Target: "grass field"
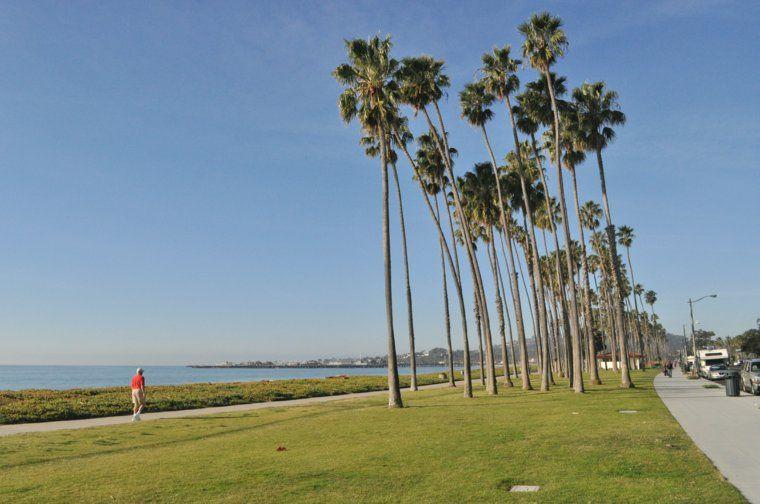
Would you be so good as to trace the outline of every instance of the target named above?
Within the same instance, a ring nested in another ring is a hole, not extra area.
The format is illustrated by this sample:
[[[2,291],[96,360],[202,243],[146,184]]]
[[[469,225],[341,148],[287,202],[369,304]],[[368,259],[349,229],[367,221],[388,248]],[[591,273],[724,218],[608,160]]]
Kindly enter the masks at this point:
[[[245,413],[158,421],[110,427],[0,438],[0,502],[501,502],[745,502],[741,496],[699,452],[661,403],[651,385],[655,371],[633,373],[637,389],[620,390],[611,372],[601,374],[606,384],[580,397],[561,385],[546,393],[502,389],[500,396],[486,396],[480,387],[474,400],[461,398],[461,389],[436,389],[404,394],[407,408],[388,411],[384,393],[370,399],[341,401],[306,407],[277,407]],[[536,494],[514,494],[507,491],[514,484],[541,485]],[[637,410],[636,414],[620,414],[619,410]]]

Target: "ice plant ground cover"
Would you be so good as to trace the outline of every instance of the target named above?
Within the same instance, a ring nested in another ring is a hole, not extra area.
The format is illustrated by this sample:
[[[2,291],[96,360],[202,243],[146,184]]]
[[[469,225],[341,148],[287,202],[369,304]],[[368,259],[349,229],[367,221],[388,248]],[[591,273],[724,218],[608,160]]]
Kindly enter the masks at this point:
[[[0,438],[1,470],[0,502],[110,501],[127,502],[135,498],[135,481],[139,481],[141,499],[153,502],[495,502],[693,502],[694,495],[707,502],[746,502],[691,442],[657,396],[651,381],[658,371],[634,372],[636,389],[621,389],[612,371],[601,373],[606,385],[590,387],[585,395],[574,394],[561,379],[549,393],[501,388],[498,396],[488,396],[477,381],[474,400],[461,397],[461,389],[436,389],[404,394],[405,409],[388,410],[386,396],[301,407],[283,407],[233,414],[160,421],[109,427]],[[509,492],[516,485],[539,485],[539,492],[524,493]],[[619,410],[637,410],[637,415],[619,415]]]
[[[355,392],[367,392],[387,389],[387,378],[383,376],[342,376],[322,379],[300,379],[223,383],[201,383],[182,385],[149,386],[147,412],[168,411],[264,402],[337,395]],[[131,414],[130,387],[103,387],[65,390],[38,390],[0,391],[0,424],[21,423],[88,418]],[[418,376],[418,383],[422,385],[445,382],[437,373]],[[401,376],[401,386],[408,386],[409,376]],[[456,378],[461,380],[461,373],[457,373]]]

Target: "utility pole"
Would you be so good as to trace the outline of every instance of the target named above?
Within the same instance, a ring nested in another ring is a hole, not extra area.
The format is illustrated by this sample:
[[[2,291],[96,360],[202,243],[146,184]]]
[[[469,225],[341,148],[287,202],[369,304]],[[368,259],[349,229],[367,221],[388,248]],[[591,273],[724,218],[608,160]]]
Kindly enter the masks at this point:
[[[696,344],[695,333],[695,326],[693,308],[693,304],[694,304],[706,298],[716,298],[718,294],[713,294],[704,296],[694,301],[692,301],[691,297],[688,301],[690,308],[691,328],[692,336],[692,343],[694,358],[694,364],[692,365],[691,376],[692,378],[696,378],[697,356]]]

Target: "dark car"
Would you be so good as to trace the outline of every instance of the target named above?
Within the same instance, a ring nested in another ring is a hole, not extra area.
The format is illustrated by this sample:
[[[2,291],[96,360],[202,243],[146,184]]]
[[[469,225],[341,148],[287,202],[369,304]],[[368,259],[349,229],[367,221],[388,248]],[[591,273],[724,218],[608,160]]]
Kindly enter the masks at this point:
[[[760,395],[760,359],[751,359],[744,362],[741,369],[741,383],[740,387],[745,391],[756,395]]]

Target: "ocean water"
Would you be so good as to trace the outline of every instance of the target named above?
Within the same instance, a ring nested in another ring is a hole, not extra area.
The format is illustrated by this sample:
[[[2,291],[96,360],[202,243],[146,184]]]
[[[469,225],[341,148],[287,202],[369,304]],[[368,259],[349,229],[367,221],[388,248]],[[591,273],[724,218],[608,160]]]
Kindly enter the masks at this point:
[[[37,365],[33,366],[13,365],[0,365],[0,390],[49,389],[65,389],[91,387],[128,386],[136,368],[130,366],[67,366]],[[143,368],[147,386],[196,383],[274,380],[300,378],[322,378],[339,374],[352,375],[386,375],[386,369],[382,368],[274,369],[208,368],[204,369],[181,366],[148,366]],[[418,368],[418,374],[443,372],[445,367],[435,367],[423,366]],[[403,367],[398,369],[401,374],[409,374],[409,367]]]

